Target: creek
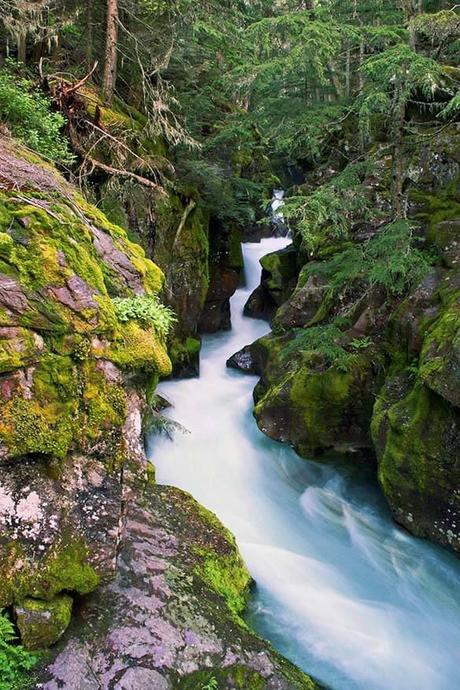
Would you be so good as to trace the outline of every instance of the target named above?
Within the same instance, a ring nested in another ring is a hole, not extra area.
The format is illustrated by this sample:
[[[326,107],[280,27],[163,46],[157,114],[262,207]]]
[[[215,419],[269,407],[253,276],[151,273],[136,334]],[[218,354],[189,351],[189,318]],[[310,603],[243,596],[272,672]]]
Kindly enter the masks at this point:
[[[410,536],[394,524],[371,471],[368,475],[340,463],[324,465],[299,458],[291,449],[267,438],[258,430],[252,415],[252,392],[256,379],[226,368],[227,357],[270,330],[265,322],[243,317],[243,306],[260,279],[259,258],[286,245],[290,240],[274,237],[257,244],[244,244],[245,283],[231,299],[233,330],[204,338],[200,378],[162,383],[158,391],[174,404],[167,414],[189,430],[189,434],[176,433],[173,442],[164,436],[151,438],[149,454],[156,467],[158,483],[182,487],[213,512],[233,531],[245,560],[257,585],[249,606],[248,619],[253,627],[300,667],[334,690],[456,690],[459,686],[460,650],[460,561],[446,551]]]

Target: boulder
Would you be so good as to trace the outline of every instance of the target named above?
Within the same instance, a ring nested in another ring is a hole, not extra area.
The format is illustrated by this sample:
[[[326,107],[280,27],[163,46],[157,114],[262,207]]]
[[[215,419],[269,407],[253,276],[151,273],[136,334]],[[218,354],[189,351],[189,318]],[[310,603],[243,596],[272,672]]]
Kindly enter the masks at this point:
[[[261,260],[262,272],[261,283],[252,294],[245,306],[244,311],[245,315],[255,318],[263,318],[267,320],[271,320],[280,306],[289,298],[296,284],[298,272],[297,261],[297,252],[293,244],[283,249],[264,256]]]
[[[70,624],[72,611],[73,601],[72,597],[67,594],[54,596],[50,601],[37,600],[27,597],[21,604],[14,607],[14,611],[16,622],[21,638],[22,645],[29,650],[40,650],[51,646],[59,640]]]

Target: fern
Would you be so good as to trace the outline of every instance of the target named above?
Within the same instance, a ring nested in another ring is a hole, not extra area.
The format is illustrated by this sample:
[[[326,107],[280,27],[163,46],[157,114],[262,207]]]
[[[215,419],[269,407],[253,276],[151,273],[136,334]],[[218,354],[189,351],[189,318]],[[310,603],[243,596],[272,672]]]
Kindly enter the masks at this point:
[[[313,252],[326,238],[344,239],[348,236],[354,215],[359,212],[360,219],[366,219],[371,212],[370,201],[362,186],[362,180],[367,170],[367,166],[361,163],[348,165],[343,172],[334,178],[331,182],[324,184],[308,196],[299,195],[287,198],[283,211],[287,220],[293,222],[298,229],[308,249]]]
[[[0,612],[0,690],[18,690],[26,684],[29,672],[37,662],[37,657],[24,649],[21,645],[17,644],[17,636],[13,625],[7,616]]]
[[[350,352],[345,349],[345,334],[335,322],[327,325],[314,326],[304,329],[298,329],[295,333],[293,340],[288,343],[283,350],[283,358],[289,358],[293,354],[299,352],[303,354],[312,364],[319,359],[321,363],[334,368],[345,373],[351,370],[358,360],[356,352]]]
[[[63,163],[73,163],[74,157],[70,151],[67,140],[61,132],[65,124],[65,119],[60,113],[52,112],[51,102],[44,94],[33,88],[33,82],[28,79],[15,75],[10,71],[3,69],[0,73],[0,119],[10,127],[14,135],[24,142],[29,147],[45,157]]]
[[[131,320],[135,320],[148,327],[153,327],[158,336],[164,339],[166,338],[176,318],[173,311],[161,303],[156,295],[149,295],[130,298],[115,298],[112,300],[118,319],[122,322],[127,322]]]

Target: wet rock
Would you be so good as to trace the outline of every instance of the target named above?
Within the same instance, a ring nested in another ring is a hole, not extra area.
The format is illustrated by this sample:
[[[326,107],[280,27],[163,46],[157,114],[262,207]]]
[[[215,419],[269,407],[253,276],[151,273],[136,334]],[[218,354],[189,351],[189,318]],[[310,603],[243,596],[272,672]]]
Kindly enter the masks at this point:
[[[262,270],[261,283],[252,294],[245,306],[244,311],[245,315],[255,318],[261,318],[271,321],[276,311],[291,294],[295,286],[298,272],[297,263],[297,250],[291,245],[283,249],[267,255],[261,259]]]
[[[244,373],[251,374],[257,374],[256,367],[251,350],[251,346],[246,346],[227,360],[226,365],[227,367],[237,369]]]
[[[37,650],[49,647],[56,643],[61,637],[69,625],[71,620],[73,601],[72,597],[66,594],[56,596],[50,601],[46,601],[29,598],[25,599],[21,604],[14,607],[14,612],[21,639],[22,645],[29,650]]]
[[[424,385],[414,386],[407,374],[401,373],[389,376],[376,402],[372,423],[372,431],[379,462],[379,479],[396,521],[417,536],[430,539],[460,552],[460,411]]]

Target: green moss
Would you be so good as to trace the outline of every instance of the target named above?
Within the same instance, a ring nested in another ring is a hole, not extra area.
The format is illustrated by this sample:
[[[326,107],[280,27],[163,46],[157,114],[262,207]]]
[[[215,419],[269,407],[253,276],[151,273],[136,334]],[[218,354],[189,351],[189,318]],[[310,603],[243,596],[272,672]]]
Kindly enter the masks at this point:
[[[213,668],[195,672],[179,680],[176,686],[176,690],[231,690],[265,690],[266,686],[266,682],[258,672],[243,666],[237,665],[226,668]]]
[[[19,368],[30,364],[37,360],[40,352],[33,334],[29,330],[23,329],[17,329],[12,337],[4,337],[0,334],[0,374],[13,371]]]
[[[23,646],[29,650],[37,650],[49,647],[57,642],[70,624],[73,602],[73,598],[66,594],[55,596],[50,602],[31,598],[26,598],[16,606],[16,619]]]
[[[292,443],[301,455],[308,457],[317,456],[332,449],[337,452],[350,452],[369,445],[367,431],[371,416],[374,390],[378,383],[372,368],[373,353],[365,351],[354,353],[350,366],[344,371],[335,366],[326,366],[322,352],[303,350],[302,342],[297,343],[288,336],[272,337],[261,338],[253,347],[259,361],[263,363],[264,375],[255,392],[256,403],[255,416],[262,429],[271,436]]]
[[[183,371],[184,369],[197,367],[197,361],[201,348],[201,341],[196,338],[188,337],[183,341],[176,337],[173,337],[170,341],[168,349],[174,371]]]
[[[406,396],[396,402],[390,397],[388,398],[384,389],[376,402],[371,429],[376,446],[381,449],[379,461],[379,478],[386,496],[397,504],[402,493],[425,495],[436,492],[443,486],[448,487],[452,479],[447,472],[450,465],[447,448],[442,441],[449,437],[452,423],[452,413],[447,403],[423,385],[415,385]],[[384,443],[381,438],[382,426],[384,426]]]
[[[171,372],[171,363],[164,346],[157,337],[152,329],[143,329],[135,322],[131,321],[126,324],[120,329],[118,338],[107,354],[108,358],[116,364],[123,368],[132,369],[140,369],[156,372],[164,376],[168,376]]]
[[[202,559],[199,565],[196,569],[197,574],[204,580],[208,586],[224,598],[229,608],[234,614],[239,615],[243,612],[246,606],[249,593],[249,586],[251,582],[250,576],[238,552],[227,554],[219,554],[212,550],[202,549],[197,552]]]
[[[11,542],[6,549],[2,547],[0,554],[0,564],[3,577],[0,583],[0,606],[6,607],[29,598],[50,601],[57,595],[64,592],[75,592],[82,595],[87,594],[95,589],[99,585],[101,578],[97,571],[90,562],[89,549],[83,539],[71,534],[62,533],[51,549],[42,559],[30,558],[20,544]]]
[[[71,422],[68,415],[51,421],[48,417],[50,410],[43,408],[40,402],[27,400],[17,396],[3,406],[0,424],[0,437],[13,458],[36,453],[64,459],[69,451],[72,439],[72,431]]]
[[[46,560],[40,574],[39,582],[32,587],[32,596],[48,600],[60,592],[65,591],[76,592],[81,595],[87,594],[95,589],[100,581],[100,577],[93,566],[89,562],[89,553],[88,548],[82,540],[76,540],[72,537],[63,536],[60,543]]]

